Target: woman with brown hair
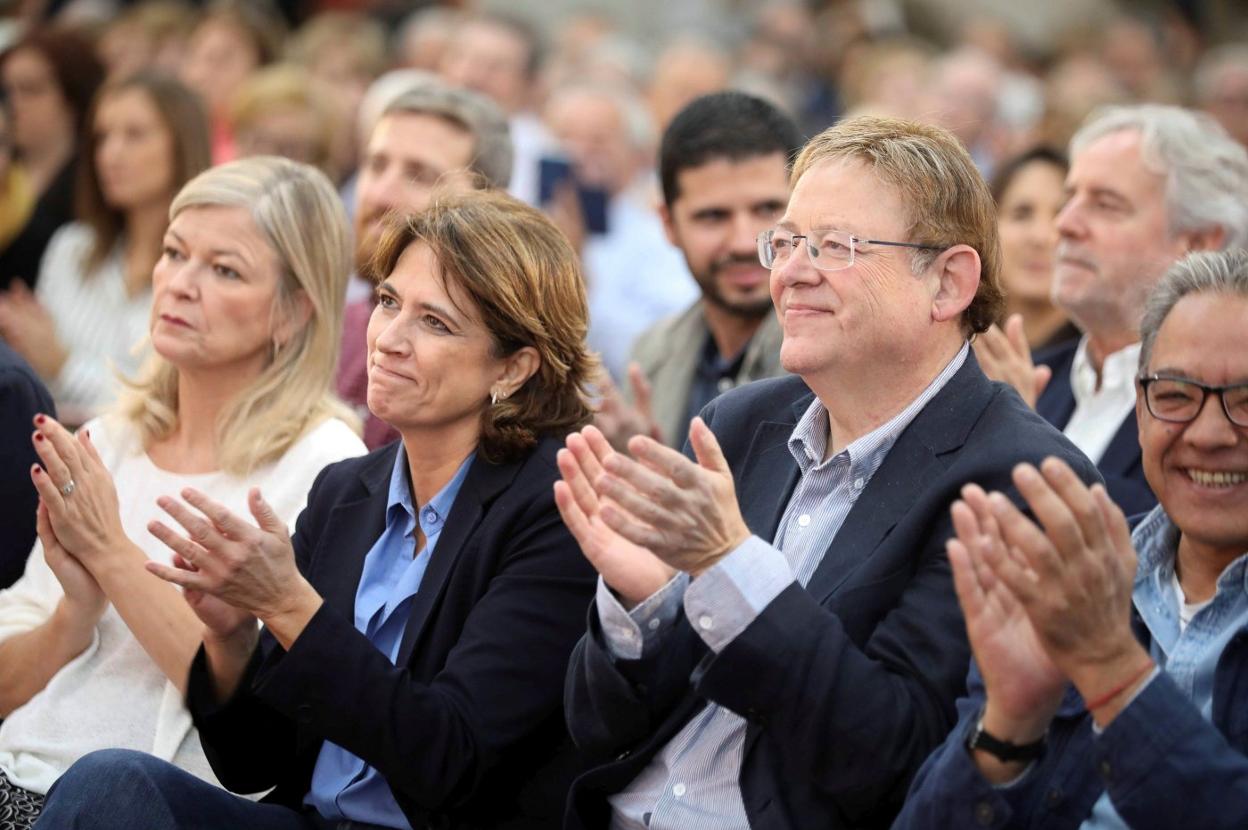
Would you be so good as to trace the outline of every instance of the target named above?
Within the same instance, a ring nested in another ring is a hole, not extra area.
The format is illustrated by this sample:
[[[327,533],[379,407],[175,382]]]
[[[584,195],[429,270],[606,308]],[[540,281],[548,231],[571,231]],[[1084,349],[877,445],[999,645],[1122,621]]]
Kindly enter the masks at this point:
[[[0,335],[33,366],[51,389],[63,418],[73,424],[84,422],[116,396],[115,369],[131,375],[142,361],[135,348],[147,333],[151,296],[151,273],[160,253],[171,201],[180,188],[210,163],[207,119],[194,96],[179,83],[162,75],[142,73],[102,88],[90,110],[77,191],[77,221],[60,229],[47,247],[35,295],[18,286],[0,301]]]
[[[292,539],[254,488],[248,506],[259,528],[192,489],[160,503],[189,536],[154,522],[151,530],[177,554],[176,567],[149,566],[150,571],[182,587],[204,625],[204,644],[191,669],[187,700],[214,771],[226,788],[245,794],[273,788],[260,805],[220,791],[167,764],[135,752],[105,751],[81,759],[52,791],[40,826],[91,828],[227,827],[254,830],[336,827],[557,827],[576,764],[561,716],[563,674],[596,582],[559,516],[552,496],[561,438],[591,418],[586,389],[597,366],[586,348],[587,305],[577,257],[562,234],[544,215],[504,194],[474,192],[443,199],[414,219],[392,221],[374,254],[377,306],[368,325],[369,408],[397,428],[402,439],[367,456],[326,467],[313,487]]]
[[[17,166],[30,191],[33,206],[18,229],[14,229],[0,247],[0,291],[19,281],[32,288],[36,281],[40,260],[54,232],[73,218],[73,196],[79,136],[86,113],[104,73],[89,39],[69,29],[45,28],[29,32],[0,55],[0,83],[12,120],[12,141]]]

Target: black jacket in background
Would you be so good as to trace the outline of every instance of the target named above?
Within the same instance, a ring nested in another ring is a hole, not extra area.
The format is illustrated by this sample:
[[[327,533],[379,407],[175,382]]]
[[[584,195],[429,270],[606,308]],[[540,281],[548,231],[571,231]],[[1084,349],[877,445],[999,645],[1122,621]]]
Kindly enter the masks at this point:
[[[25,226],[0,254],[0,290],[7,290],[14,279],[20,279],[33,289],[38,278],[41,260],[51,238],[60,227],[74,220],[74,190],[77,164],[72,160],[63,167],[37,202]]]
[[[38,497],[30,476],[31,465],[39,461],[32,444],[33,418],[38,412],[55,416],[54,404],[48,391],[30,366],[15,352],[0,340],[0,589],[9,587],[21,576],[36,536],[35,515]]]

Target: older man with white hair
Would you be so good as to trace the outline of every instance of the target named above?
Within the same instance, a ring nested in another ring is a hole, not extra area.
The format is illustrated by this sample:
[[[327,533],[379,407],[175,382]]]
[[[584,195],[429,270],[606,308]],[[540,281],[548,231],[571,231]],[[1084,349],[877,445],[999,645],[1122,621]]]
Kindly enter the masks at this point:
[[[1084,333],[1078,343],[1037,355],[1033,368],[1018,321],[1009,323],[1010,337],[994,329],[981,338],[976,350],[987,375],[1008,381],[1098,466],[1112,499],[1129,515],[1149,510],[1157,501],[1145,480],[1135,420],[1135,368],[1140,348],[1139,327],[1146,299],[1166,269],[1189,252],[1248,246],[1248,154],[1210,116],[1170,106],[1143,105],[1109,108],[1093,115],[1071,140],[1071,165],[1066,182],[1067,202],[1056,219],[1059,239],[1052,297]]]

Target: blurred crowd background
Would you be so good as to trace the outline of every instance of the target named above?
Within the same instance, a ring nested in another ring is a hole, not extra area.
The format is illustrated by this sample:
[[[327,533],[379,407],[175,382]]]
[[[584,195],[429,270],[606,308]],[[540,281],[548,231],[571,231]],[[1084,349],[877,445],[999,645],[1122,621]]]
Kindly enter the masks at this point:
[[[115,257],[131,300],[141,295],[159,248],[168,196],[202,165],[260,153],[283,155],[322,168],[340,189],[348,212],[355,211],[357,169],[373,123],[396,93],[426,73],[492,97],[509,119],[515,154],[509,190],[526,201],[547,204],[582,253],[591,293],[591,341],[618,380],[635,336],[657,319],[678,312],[698,297],[683,258],[665,239],[657,214],[656,147],[666,123],[687,101],[709,92],[733,87],[773,100],[796,117],[808,137],[847,114],[882,114],[938,123],[963,140],[999,198],[1012,311],[1025,311],[1033,346],[1053,341],[1065,323],[1047,302],[1047,277],[1067,139],[1088,113],[1102,104],[1150,102],[1187,105],[1210,112],[1240,142],[1248,143],[1248,8],[1239,0],[1060,0],[1023,4],[999,0],[825,0],[821,2],[722,0],[579,2],[572,0],[424,4],[384,0],[292,0],[192,3],[175,0],[10,0],[0,31],[0,333],[57,387],[58,402],[92,411],[100,399],[87,372],[75,379],[70,356],[30,345],[44,308],[35,300],[49,242],[58,227],[76,220],[92,229],[70,252],[90,270]],[[109,320],[118,342],[141,340],[147,323],[141,304],[102,296],[94,310],[113,308],[130,320]],[[562,211],[546,180],[552,157],[566,162],[583,194]],[[91,106],[100,84],[137,83],[133,112]],[[1045,164],[1031,166],[1025,205],[1007,204],[1019,156],[1038,150]],[[194,113],[177,100],[195,95],[208,122],[206,149]],[[164,149],[141,149],[146,129]]]

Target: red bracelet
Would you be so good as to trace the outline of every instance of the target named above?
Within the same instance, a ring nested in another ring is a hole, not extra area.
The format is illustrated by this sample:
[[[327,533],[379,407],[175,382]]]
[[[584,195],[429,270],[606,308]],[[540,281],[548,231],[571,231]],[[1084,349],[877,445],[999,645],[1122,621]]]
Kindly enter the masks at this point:
[[[1130,678],[1103,695],[1094,700],[1085,702],[1085,709],[1090,713],[1102,707],[1117,697],[1129,688],[1154,667],[1153,661],[1150,657],[1141,668],[1132,674]]]

